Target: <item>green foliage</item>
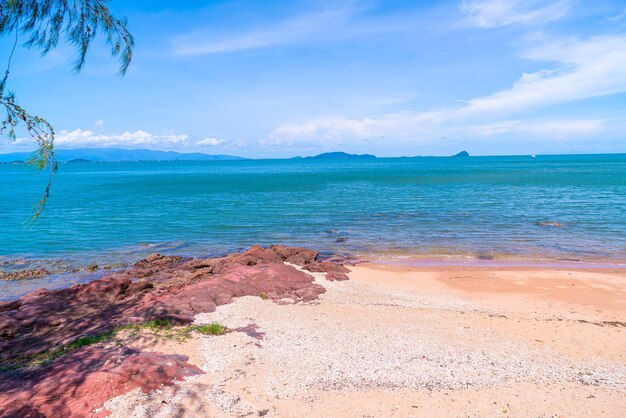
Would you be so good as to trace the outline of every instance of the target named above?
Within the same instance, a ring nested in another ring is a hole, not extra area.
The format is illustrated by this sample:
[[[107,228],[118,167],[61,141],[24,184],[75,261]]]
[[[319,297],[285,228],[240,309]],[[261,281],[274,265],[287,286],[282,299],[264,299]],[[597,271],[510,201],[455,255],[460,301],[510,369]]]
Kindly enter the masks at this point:
[[[111,340],[115,335],[117,331],[110,331],[99,334],[79,338],[68,344],[54,350],[46,351],[35,356],[29,363],[31,365],[43,365],[64,355],[74,350],[87,346]]]
[[[91,345],[110,340],[114,336],[114,332],[109,332],[105,333],[95,335],[83,337],[76,340],[72,342],[65,347],[66,351],[71,351],[82,347]]]
[[[228,332],[228,329],[224,326],[216,322],[209,324],[192,325],[180,327],[176,327],[170,321],[165,319],[166,320],[154,320],[131,329],[134,331],[139,331],[142,329],[148,329],[160,337],[179,340],[185,340],[191,337],[194,332],[195,332],[205,335],[222,335]]]
[[[173,325],[170,320],[166,319],[156,319],[147,322],[142,326],[148,329],[155,330],[157,330],[163,328],[169,328]]]
[[[0,105],[5,108],[6,116],[4,120],[0,122],[0,135],[5,134],[11,139],[15,140],[15,130],[18,125],[23,125],[28,133],[38,143],[38,148],[29,161],[32,166],[39,170],[49,169],[49,180],[46,186],[43,194],[36,206],[33,219],[37,219],[40,215],[42,211],[46,201],[49,196],[52,180],[57,170],[58,166],[54,153],[54,129],[45,119],[30,114],[16,102],[15,96],[12,91],[2,96],[2,91],[0,87]],[[7,76],[2,83],[5,84]]]
[[[37,203],[33,218],[37,219],[40,215],[50,192],[52,181],[58,167],[54,152],[55,130],[45,119],[31,114],[18,104],[14,92],[8,90],[7,85],[12,60],[20,35],[25,36],[24,47],[38,49],[43,56],[56,47],[62,37],[77,49],[77,57],[74,63],[74,71],[79,72],[85,65],[87,53],[92,42],[98,33],[105,35],[112,57],[119,59],[119,74],[124,75],[127,71],[133,56],[134,39],[127,29],[126,19],[118,19],[111,14],[106,4],[107,0],[0,0],[0,36],[14,34],[15,40],[9,56],[6,71],[0,82],[0,106],[5,109],[6,116],[0,123],[0,135],[5,135],[14,141],[17,128],[22,126],[37,143],[38,148],[29,162],[38,170],[48,169],[50,177],[41,200]]]
[[[74,71],[80,71],[84,66],[89,46],[99,32],[103,33],[110,48],[111,55],[119,59],[120,65],[120,74],[125,74],[132,59],[134,43],[133,37],[127,29],[127,23],[125,19],[118,19],[111,14],[106,4],[107,0],[5,0],[0,3],[0,36],[5,35],[18,31],[28,37],[23,46],[30,48],[40,49],[42,55],[46,54],[57,46],[61,37],[76,48],[78,56],[74,64]]]
[[[192,325],[181,327],[175,327],[173,323],[167,319],[155,319],[139,325],[134,325],[130,324],[118,327],[112,330],[92,335],[81,337],[63,346],[50,350],[25,357],[18,363],[14,364],[0,364],[0,372],[16,369],[26,366],[37,366],[44,365],[74,350],[84,347],[100,343],[112,341],[119,343],[124,339],[118,339],[118,334],[125,331],[129,331],[134,334],[146,330],[150,330],[156,336],[169,339],[181,340],[185,340],[191,337],[194,332],[206,335],[213,335],[218,336],[228,333],[229,329],[222,325],[216,322],[210,324]]]
[[[191,327],[194,329],[192,330],[205,335],[222,335],[227,332],[227,328],[224,326],[214,321],[213,323],[205,325],[197,325]]]

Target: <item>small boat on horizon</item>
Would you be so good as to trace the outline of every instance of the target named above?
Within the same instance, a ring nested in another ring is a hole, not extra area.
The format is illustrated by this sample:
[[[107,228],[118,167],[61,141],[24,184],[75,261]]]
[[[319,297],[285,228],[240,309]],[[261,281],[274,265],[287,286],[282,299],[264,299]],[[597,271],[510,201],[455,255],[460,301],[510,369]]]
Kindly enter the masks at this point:
[[[535,154],[531,154],[531,156],[530,157],[534,159],[535,157],[536,159],[536,155]]]

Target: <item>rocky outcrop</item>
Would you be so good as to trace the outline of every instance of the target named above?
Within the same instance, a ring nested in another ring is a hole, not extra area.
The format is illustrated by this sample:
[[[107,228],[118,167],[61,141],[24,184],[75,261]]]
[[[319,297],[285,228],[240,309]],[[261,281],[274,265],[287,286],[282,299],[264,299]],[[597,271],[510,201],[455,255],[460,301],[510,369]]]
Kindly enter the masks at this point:
[[[537,222],[537,225],[543,227],[551,227],[560,228],[564,226],[563,224],[559,222],[549,221],[540,221],[542,222]]]
[[[0,280],[22,280],[34,278],[47,276],[52,273],[45,269],[33,269],[31,270],[24,270],[12,272],[0,272]]]
[[[319,254],[315,251],[299,247],[294,247],[272,246],[271,249],[282,257],[285,262],[291,263],[300,266],[305,270],[312,272],[319,272],[326,273],[326,279],[330,281],[341,280],[348,280],[347,273],[351,271],[343,265],[334,262],[318,260]]]
[[[316,251],[301,247],[289,247],[276,245],[269,248],[275,252],[286,262],[294,264],[301,266],[312,263],[318,258],[318,254]]]
[[[34,357],[60,348],[80,338],[106,333],[125,325],[140,324],[153,320],[166,320],[175,324],[190,324],[195,314],[214,311],[217,306],[229,303],[238,296],[261,296],[276,301],[290,301],[294,303],[313,300],[326,290],[303,270],[326,273],[329,280],[346,280],[348,269],[340,265],[318,259],[318,253],[309,249],[278,246],[266,248],[255,246],[244,252],[232,254],[222,258],[198,259],[153,254],[124,270],[101,279],[60,290],[41,289],[12,302],[0,303],[0,371],[27,366]],[[78,413],[73,406],[80,405],[79,412],[85,412],[85,402],[93,408],[106,398],[90,397],[79,390],[66,390],[50,396],[45,388],[61,375],[69,387],[78,388],[85,382],[94,382],[106,375],[104,369],[122,367],[126,370],[145,367],[145,354],[125,352],[97,352],[103,347],[89,347],[72,351],[43,368],[38,368],[23,375],[17,372],[0,372],[0,382],[21,381],[30,382],[28,386],[17,385],[12,396],[0,396],[0,411],[27,411],[26,416],[36,416],[37,411],[46,415],[53,410],[64,416]],[[175,377],[190,371],[183,361],[159,356],[150,358],[150,364],[156,367],[173,364],[177,367],[164,374],[162,379],[136,379],[137,384],[148,391],[153,386],[141,386],[140,382],[165,384]],[[126,392],[130,386],[126,383],[109,383],[111,390],[107,397]],[[22,403],[29,395],[42,400],[41,407]],[[93,361],[97,353],[104,359],[111,359],[100,363]],[[66,413],[61,404],[66,405],[71,413]],[[57,399],[53,402],[44,401],[47,397]]]
[[[273,300],[288,299],[294,302],[312,300],[325,290],[314,282],[313,277],[283,262],[289,261],[311,271],[330,273],[336,281],[336,273],[342,273],[348,270],[332,263],[316,261],[317,252],[301,248],[276,247],[264,248],[255,246],[245,252],[232,254],[221,258],[199,260],[154,254],[134,264],[131,268],[104,278],[62,290],[41,290],[31,293],[16,301],[0,304],[0,364],[23,363],[24,359],[43,351],[69,343],[83,336],[101,333],[127,324],[138,324],[157,319],[165,319],[177,324],[192,323],[194,314],[214,311],[217,306],[231,302],[234,297],[264,295]]]
[[[330,262],[314,261],[302,267],[306,270],[313,272],[321,272],[326,273],[327,280],[332,281],[336,281],[347,280],[349,279],[346,273],[350,272],[350,270],[341,264],[337,264]]]
[[[188,364],[185,356],[150,353],[140,353],[134,350],[103,347],[87,347],[40,368],[19,370],[4,374],[0,380],[0,417],[73,417],[106,416],[106,410],[92,415],[94,408],[103,404],[107,399],[140,387],[145,391],[154,390],[181,380],[185,377],[200,374],[200,369]]]

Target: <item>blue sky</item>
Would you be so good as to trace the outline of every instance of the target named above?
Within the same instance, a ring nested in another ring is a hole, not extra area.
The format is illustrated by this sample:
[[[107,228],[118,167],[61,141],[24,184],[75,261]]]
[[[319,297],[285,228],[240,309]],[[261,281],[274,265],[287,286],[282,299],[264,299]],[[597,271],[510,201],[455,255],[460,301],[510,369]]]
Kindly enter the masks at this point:
[[[413,155],[448,155],[464,149],[475,155],[512,154],[626,152],[626,4],[621,0],[471,0],[459,1],[345,0],[323,1],[210,1],[112,0],[109,7],[118,15],[127,17],[136,41],[135,57],[125,78],[116,75],[117,67],[101,41],[91,49],[86,68],[78,75],[71,73],[74,50],[65,44],[42,59],[37,52],[18,48],[9,84],[25,107],[49,119],[56,126],[58,148],[103,147],[144,148],[261,157],[285,157],[339,150],[388,156]],[[20,151],[34,148],[28,137],[15,140],[0,139],[0,152]],[[10,41],[0,39],[0,61],[8,57]]]

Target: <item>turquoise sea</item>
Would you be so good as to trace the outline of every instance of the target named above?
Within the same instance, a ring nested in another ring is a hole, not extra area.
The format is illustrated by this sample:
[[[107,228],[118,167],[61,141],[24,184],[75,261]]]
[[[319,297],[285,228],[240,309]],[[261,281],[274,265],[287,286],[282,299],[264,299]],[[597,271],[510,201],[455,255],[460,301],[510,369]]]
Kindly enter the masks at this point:
[[[46,179],[24,165],[0,164],[0,268],[5,270],[43,265],[60,272],[92,264],[121,266],[153,251],[195,255],[218,255],[254,244],[306,245],[322,251],[353,254],[382,253],[388,256],[411,254],[426,258],[449,257],[488,259],[548,260],[626,263],[626,154],[606,155],[442,158],[433,157],[362,160],[268,160],[201,162],[138,162],[61,164],[44,215],[34,224],[28,222]],[[3,283],[0,292],[9,288]]]

